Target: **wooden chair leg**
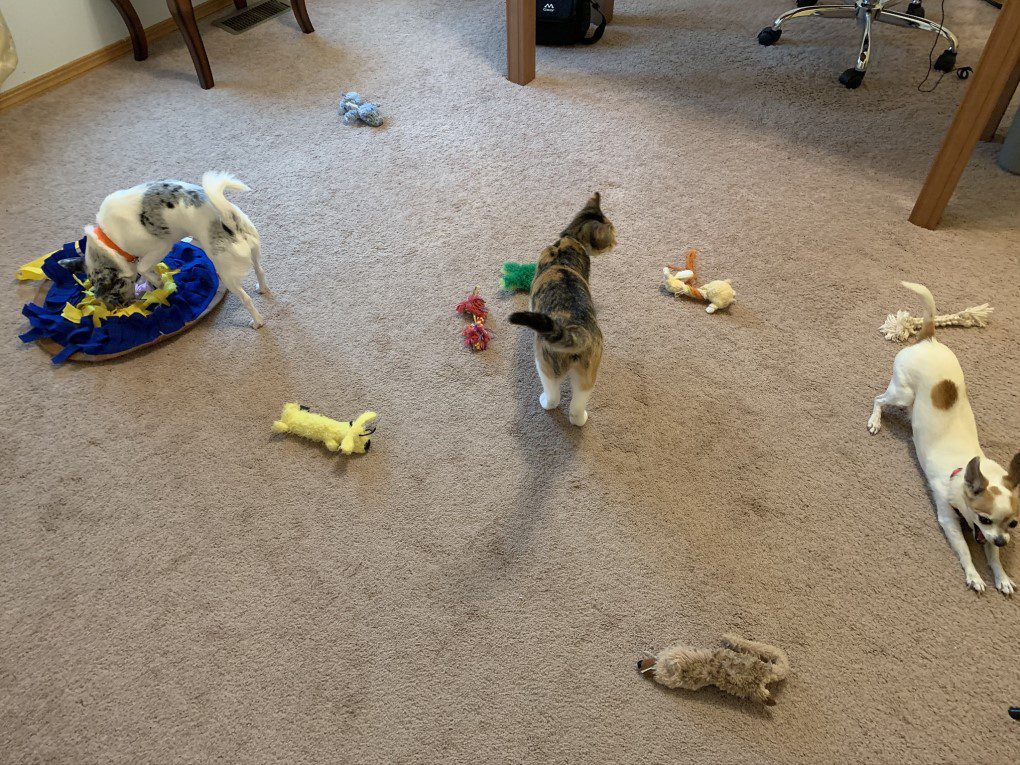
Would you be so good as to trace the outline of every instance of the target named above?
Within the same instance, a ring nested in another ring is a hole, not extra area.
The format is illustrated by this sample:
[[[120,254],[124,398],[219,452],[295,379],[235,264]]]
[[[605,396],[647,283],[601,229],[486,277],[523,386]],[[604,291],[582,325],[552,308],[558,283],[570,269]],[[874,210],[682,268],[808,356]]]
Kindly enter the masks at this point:
[[[147,40],[144,29],[134,8],[131,0],[112,0],[115,6],[119,12],[129,32],[133,50],[134,59],[139,61],[145,60],[148,55]]]
[[[969,80],[966,92],[949,128],[909,218],[911,222],[923,228],[935,229],[980,137],[992,119],[1010,79],[1020,64],[1020,0],[1009,0],[1000,12],[974,73]]]
[[[603,14],[607,22],[608,23],[612,21],[614,13],[614,0],[600,0],[599,4]]]
[[[1009,104],[1020,85],[1020,62],[1014,68],[1007,83],[998,100],[990,118],[983,131],[980,140],[985,141],[991,141],[994,137]],[[1016,0],[1009,0],[1015,3]]]
[[[166,0],[168,8],[177,25],[188,48],[194,63],[200,84],[203,89],[210,89],[215,85],[208,59],[195,17],[192,0]]]
[[[291,0],[292,9],[299,26],[303,33],[309,34],[315,31],[313,27],[307,12],[305,0]]]
[[[508,79],[516,84],[525,85],[535,78],[536,44],[536,5],[534,0],[506,0],[507,59]]]

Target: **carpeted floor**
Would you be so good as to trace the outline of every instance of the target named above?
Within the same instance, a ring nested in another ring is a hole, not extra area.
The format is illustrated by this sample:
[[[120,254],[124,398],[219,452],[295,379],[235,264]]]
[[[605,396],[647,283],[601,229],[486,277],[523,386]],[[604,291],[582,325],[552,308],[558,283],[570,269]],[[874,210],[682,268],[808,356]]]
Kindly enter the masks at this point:
[[[0,465],[0,759],[4,762],[390,762],[1005,763],[1020,749],[1020,727],[1005,711],[1020,702],[1020,601],[971,593],[938,527],[900,414],[873,438],[864,424],[898,348],[876,332],[887,311],[918,306],[899,279],[928,283],[947,311],[989,300],[997,309],[988,329],[941,332],[962,359],[986,451],[1004,462],[1019,448],[1020,182],[994,167],[995,146],[980,147],[938,232],[915,229],[905,219],[965,84],[953,78],[920,95],[930,38],[887,26],[878,29],[873,70],[856,93],[833,82],[855,56],[856,32],[848,22],[803,22],[771,50],[758,47],[754,34],[790,2],[623,0],[603,42],[589,49],[539,50],[539,79],[524,89],[505,81],[503,2],[309,2],[317,34],[303,38],[287,16],[237,37],[203,26],[218,87],[201,92],[183,44],[167,37],[144,64],[126,58],[0,117],[0,266],[4,272],[78,235],[106,193],[144,180],[232,169],[254,189],[236,199],[260,228],[273,297],[256,299],[269,324],[256,333],[233,297],[189,334],[114,364],[52,368],[42,350],[17,343],[25,292],[9,280],[0,295],[3,449]],[[525,299],[497,293],[500,262],[532,259],[596,188],[619,229],[619,246],[592,268],[607,349],[587,428],[540,409],[529,334],[504,320]],[[639,652],[678,640],[706,644],[726,630],[784,645],[795,669],[770,711],[713,692],[668,692],[635,674]],[[293,399],[343,419],[372,407],[383,414],[371,454],[349,460],[268,431],[282,404]],[[661,266],[697,246],[704,278],[733,277],[739,302],[716,317],[660,292]],[[462,349],[453,305],[477,284],[492,306],[494,344],[478,356]],[[973,64],[996,14],[986,3],[949,3],[965,62]],[[334,112],[340,88],[379,98],[389,121],[382,130],[343,128]],[[1020,575],[1020,555],[1010,546],[1006,568]]]

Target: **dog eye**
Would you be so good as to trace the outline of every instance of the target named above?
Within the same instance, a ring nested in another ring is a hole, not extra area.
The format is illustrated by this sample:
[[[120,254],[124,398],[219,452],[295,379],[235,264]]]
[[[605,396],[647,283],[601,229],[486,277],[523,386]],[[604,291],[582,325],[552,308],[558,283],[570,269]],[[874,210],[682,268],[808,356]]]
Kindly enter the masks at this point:
[[[1014,519],[1009,525],[1010,528],[1016,528],[1018,524],[1018,521]]]
[[[980,523],[984,525],[989,525],[992,523],[992,519],[988,516],[980,515],[978,518]]]

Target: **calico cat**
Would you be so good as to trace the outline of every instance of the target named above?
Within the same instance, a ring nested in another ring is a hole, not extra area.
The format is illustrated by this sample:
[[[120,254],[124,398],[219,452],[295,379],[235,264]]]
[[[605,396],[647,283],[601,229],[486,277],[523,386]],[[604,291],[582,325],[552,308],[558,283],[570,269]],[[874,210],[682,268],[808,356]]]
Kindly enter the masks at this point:
[[[545,410],[557,408],[560,402],[560,385],[565,377],[570,377],[572,394],[569,416],[572,425],[583,426],[588,420],[587,404],[592,394],[602,354],[603,341],[589,287],[590,255],[610,250],[616,243],[615,228],[602,212],[600,194],[596,193],[563,231],[558,240],[543,251],[538,261],[530,295],[530,311],[512,313],[507,319],[512,323],[528,327],[536,331],[535,360],[543,391],[539,400]]]

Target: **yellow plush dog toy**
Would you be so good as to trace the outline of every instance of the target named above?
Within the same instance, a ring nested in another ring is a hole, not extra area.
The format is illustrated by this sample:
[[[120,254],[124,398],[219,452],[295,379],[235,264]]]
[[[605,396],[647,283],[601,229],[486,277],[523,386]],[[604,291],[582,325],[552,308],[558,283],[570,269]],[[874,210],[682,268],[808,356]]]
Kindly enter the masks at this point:
[[[356,419],[348,422],[340,422],[312,412],[308,408],[295,403],[286,403],[279,419],[273,423],[272,430],[276,433],[292,433],[307,439],[321,442],[332,452],[341,451],[346,455],[368,452],[371,444],[371,435],[376,431],[378,415],[374,412],[365,412]]]

